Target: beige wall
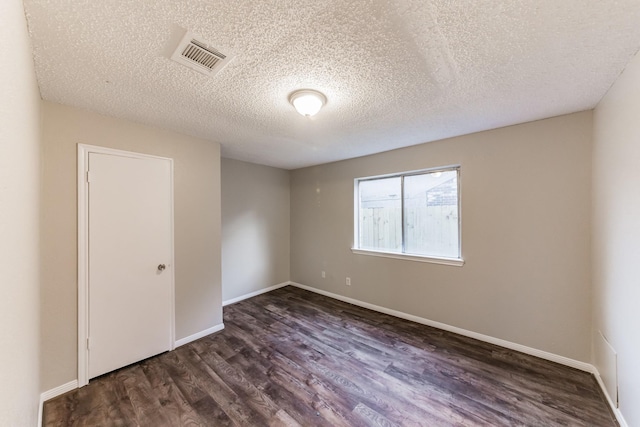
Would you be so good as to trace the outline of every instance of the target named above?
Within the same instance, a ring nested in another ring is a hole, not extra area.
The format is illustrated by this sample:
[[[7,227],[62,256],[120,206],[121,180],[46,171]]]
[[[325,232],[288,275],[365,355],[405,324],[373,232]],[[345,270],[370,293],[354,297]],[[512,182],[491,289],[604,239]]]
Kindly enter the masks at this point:
[[[590,201],[592,112],[584,112],[430,143],[380,154],[293,171],[291,177],[291,275],[293,281],[352,298],[582,361],[590,361]],[[353,254],[350,250],[353,243],[353,178],[453,164],[461,164],[462,253],[466,263],[463,268]],[[351,276],[353,286],[345,287],[345,276]],[[327,271],[327,279],[321,279],[321,270]]]
[[[36,426],[38,412],[39,390],[39,229],[40,147],[39,116],[40,97],[36,81],[29,38],[21,0],[3,0],[0,4],[0,55],[2,62],[0,70],[0,290],[2,294],[0,304],[0,426]]]
[[[594,338],[600,330],[618,354],[618,373],[620,409],[629,426],[640,426],[640,309],[640,120],[640,54],[636,56],[596,108],[594,115],[593,182],[593,267]],[[602,373],[607,371],[607,366],[597,366]]]
[[[82,143],[174,158],[176,333],[178,339],[194,334],[221,323],[220,184],[220,146],[215,143],[43,101],[43,191],[42,208],[44,213],[42,236],[43,251],[42,274],[42,390],[47,390],[77,378],[77,259],[76,144]]]
[[[290,209],[289,172],[285,170],[223,158],[221,163],[222,187],[222,295],[224,302],[289,280],[289,272],[290,253],[289,249]]]

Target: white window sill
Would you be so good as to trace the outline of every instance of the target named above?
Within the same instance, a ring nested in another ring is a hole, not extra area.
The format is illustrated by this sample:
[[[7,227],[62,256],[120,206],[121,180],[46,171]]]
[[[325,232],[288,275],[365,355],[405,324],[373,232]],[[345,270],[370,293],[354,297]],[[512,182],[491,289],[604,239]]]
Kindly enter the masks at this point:
[[[464,260],[457,258],[432,257],[426,256],[397,253],[385,252],[369,250],[365,250],[356,248],[351,248],[352,252],[355,254],[373,256],[421,262],[431,263],[455,266],[459,266],[460,267],[464,265]]]

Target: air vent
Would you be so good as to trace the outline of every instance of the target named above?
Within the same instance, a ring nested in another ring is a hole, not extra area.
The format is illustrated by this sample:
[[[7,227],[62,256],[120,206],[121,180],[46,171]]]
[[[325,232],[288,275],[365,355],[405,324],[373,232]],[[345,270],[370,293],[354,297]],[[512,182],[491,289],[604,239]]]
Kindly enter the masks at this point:
[[[197,36],[187,31],[171,57],[171,59],[205,75],[214,75],[227,65],[232,58],[229,54],[224,54],[210,44],[201,40]]]

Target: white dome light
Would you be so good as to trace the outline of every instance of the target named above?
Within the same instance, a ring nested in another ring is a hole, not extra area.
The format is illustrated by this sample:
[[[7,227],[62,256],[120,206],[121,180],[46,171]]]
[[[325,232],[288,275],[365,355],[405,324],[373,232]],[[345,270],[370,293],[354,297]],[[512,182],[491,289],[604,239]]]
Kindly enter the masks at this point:
[[[327,100],[323,94],[317,91],[305,89],[303,90],[299,90],[292,93],[289,98],[290,102],[301,115],[309,117],[317,114],[326,102]]]

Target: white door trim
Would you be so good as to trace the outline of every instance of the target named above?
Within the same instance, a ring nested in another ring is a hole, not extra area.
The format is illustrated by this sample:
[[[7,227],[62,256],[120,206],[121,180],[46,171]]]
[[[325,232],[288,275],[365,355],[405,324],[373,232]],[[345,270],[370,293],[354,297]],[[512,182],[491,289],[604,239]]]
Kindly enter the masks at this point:
[[[88,176],[87,172],[89,153],[105,154],[139,159],[146,158],[169,160],[171,170],[171,229],[170,233],[171,239],[171,266],[175,265],[174,258],[174,210],[173,205],[174,201],[173,160],[174,159],[83,144],[78,144],[77,159],[78,229],[78,323],[78,388],[88,384],[89,377],[88,338],[89,315],[88,270],[88,192]],[[175,349],[175,269],[171,267],[171,292],[170,319],[170,350]]]

